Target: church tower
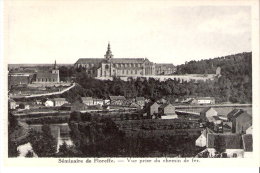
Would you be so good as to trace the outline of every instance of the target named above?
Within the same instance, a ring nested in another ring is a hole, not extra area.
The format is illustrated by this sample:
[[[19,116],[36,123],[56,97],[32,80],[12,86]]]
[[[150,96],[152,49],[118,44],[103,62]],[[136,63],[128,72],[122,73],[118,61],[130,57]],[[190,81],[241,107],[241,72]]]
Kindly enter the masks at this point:
[[[111,50],[110,49],[110,43],[108,43],[108,45],[107,50],[105,56],[104,54],[105,59],[108,59],[106,60],[113,58],[113,55]]]
[[[59,71],[58,66],[57,68],[56,59],[54,65],[54,66],[52,70],[52,74],[53,74],[57,75],[56,82],[60,82]]]

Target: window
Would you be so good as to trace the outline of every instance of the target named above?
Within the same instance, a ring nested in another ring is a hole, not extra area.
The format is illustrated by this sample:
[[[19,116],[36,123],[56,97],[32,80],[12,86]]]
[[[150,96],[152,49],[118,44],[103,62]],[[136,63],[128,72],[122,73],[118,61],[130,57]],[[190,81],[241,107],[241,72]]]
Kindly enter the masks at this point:
[[[122,74],[124,74],[124,70],[122,70]]]
[[[135,70],[135,74],[137,74],[137,70]]]

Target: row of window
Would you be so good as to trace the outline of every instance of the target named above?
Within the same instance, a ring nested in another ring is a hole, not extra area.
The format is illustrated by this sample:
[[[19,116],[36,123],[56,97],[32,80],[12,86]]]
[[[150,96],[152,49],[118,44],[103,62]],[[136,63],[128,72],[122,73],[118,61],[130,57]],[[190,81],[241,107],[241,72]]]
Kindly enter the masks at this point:
[[[132,63],[134,64],[120,63],[122,64],[113,64],[113,67],[142,67],[142,64],[136,64]],[[96,65],[92,63],[88,63],[90,64],[82,64],[80,65],[79,63],[78,67],[81,66],[86,68],[93,67]]]
[[[118,70],[119,74],[121,71],[121,74],[137,74],[138,72],[138,70]]]
[[[114,67],[142,67],[142,64],[127,64],[121,63],[123,64],[113,64]]]
[[[42,78],[38,78],[37,81],[40,82],[56,82],[56,79]]]

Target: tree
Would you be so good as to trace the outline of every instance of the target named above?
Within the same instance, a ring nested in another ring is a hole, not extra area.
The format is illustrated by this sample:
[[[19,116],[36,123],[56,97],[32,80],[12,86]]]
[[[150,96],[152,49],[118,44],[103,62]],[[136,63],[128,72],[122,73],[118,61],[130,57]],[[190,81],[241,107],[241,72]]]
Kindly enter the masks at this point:
[[[225,152],[226,148],[225,150],[225,146],[226,146],[224,138],[221,136],[217,135],[215,138],[214,143],[214,147],[217,153],[217,154],[221,154],[221,153]]]
[[[17,149],[18,146],[17,145],[15,142],[10,140],[10,137],[8,137],[8,157],[15,157],[19,156],[20,153],[19,152]]]
[[[42,128],[42,132],[31,131],[29,135],[29,141],[32,145],[33,150],[38,156],[39,157],[49,157],[53,156],[56,152],[57,146],[57,142],[56,140],[51,134],[50,126],[48,125],[43,125]]]

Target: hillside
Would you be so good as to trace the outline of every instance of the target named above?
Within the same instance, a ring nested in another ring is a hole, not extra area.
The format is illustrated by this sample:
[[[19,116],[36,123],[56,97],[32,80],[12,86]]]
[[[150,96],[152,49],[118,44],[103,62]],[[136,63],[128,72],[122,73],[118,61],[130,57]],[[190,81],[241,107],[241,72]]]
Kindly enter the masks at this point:
[[[215,90],[215,94],[223,98],[219,100],[225,100],[233,102],[238,102],[243,103],[252,101],[252,52],[246,52],[212,59],[196,61],[191,61],[177,67],[177,74],[199,74],[216,73],[217,66],[221,68],[221,76],[215,84],[214,86]]]
[[[233,55],[230,55],[222,57],[218,57],[216,58],[203,60],[186,62],[187,63],[177,66],[177,74],[214,74],[216,71],[217,67],[221,67],[222,71],[222,75],[234,74],[251,75],[252,63],[252,52],[246,52],[237,54]]]

